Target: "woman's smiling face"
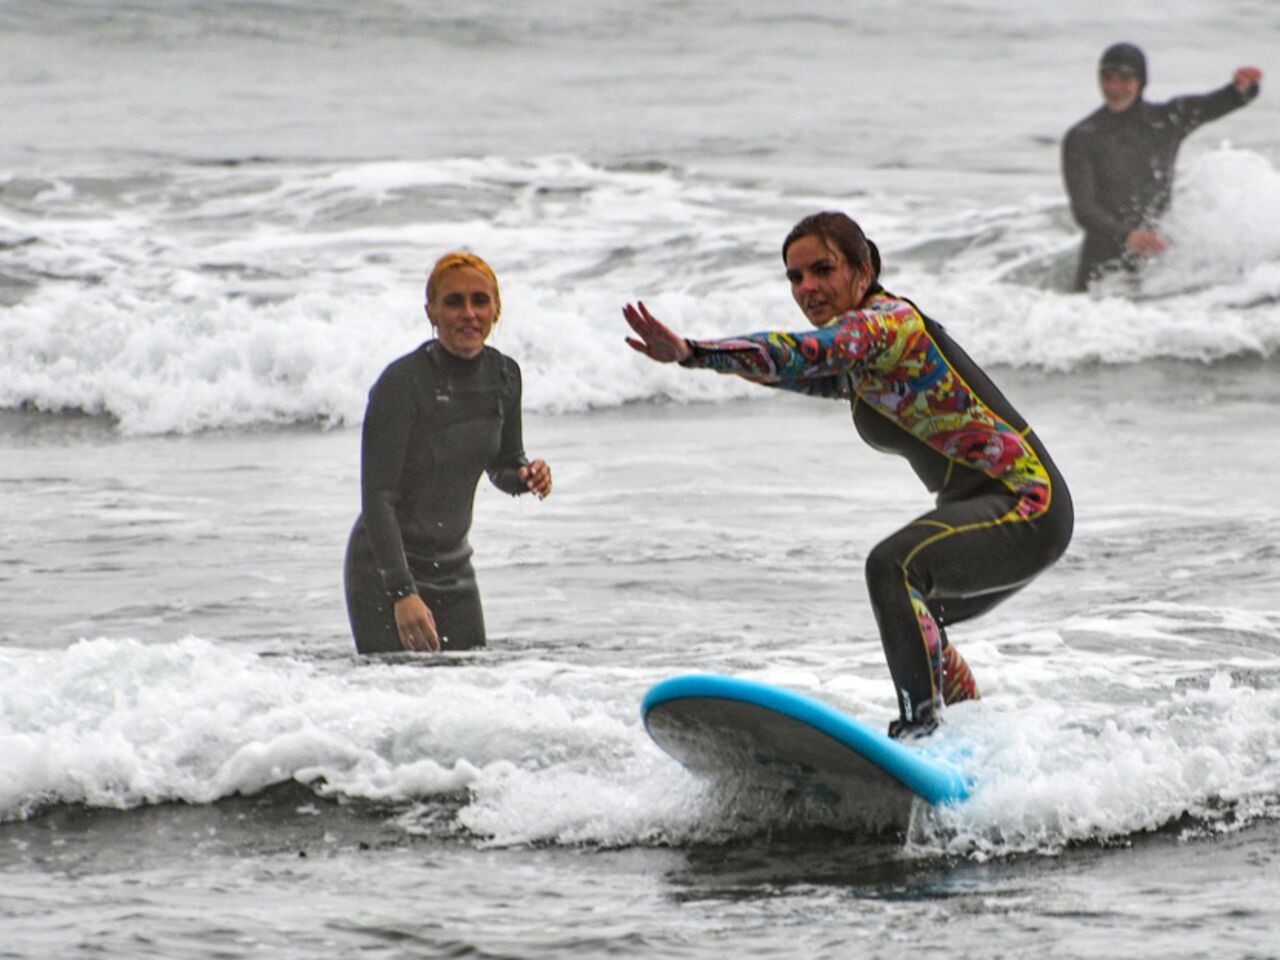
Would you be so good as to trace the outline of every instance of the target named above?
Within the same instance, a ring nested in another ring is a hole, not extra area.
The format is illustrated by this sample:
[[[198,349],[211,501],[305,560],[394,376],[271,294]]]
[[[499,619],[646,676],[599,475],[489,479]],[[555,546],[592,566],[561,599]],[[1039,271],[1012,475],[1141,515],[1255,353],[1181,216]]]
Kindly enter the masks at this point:
[[[859,270],[851,267],[844,255],[819,236],[810,235],[797,238],[786,250],[786,271],[794,300],[815,327],[823,326],[834,318],[858,308],[871,284],[870,273],[866,266]]]
[[[477,356],[481,351],[496,322],[498,306],[494,285],[485,273],[471,266],[459,266],[444,271],[439,279],[434,299],[426,305],[427,315],[436,329],[440,342],[449,353],[467,359]]]

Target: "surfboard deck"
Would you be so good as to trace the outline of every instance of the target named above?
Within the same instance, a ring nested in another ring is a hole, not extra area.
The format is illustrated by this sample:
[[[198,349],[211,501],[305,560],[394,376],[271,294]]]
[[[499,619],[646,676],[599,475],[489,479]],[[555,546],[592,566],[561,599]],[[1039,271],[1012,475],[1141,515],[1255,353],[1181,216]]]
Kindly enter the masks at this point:
[[[712,779],[744,782],[776,790],[802,790],[813,796],[856,805],[908,809],[916,796],[933,805],[962,802],[968,795],[968,783],[956,768],[920,747],[904,745],[823,702],[791,690],[751,680],[712,674],[691,674],[671,678],[654,685],[643,698],[641,712],[647,732],[661,748],[692,771]]]

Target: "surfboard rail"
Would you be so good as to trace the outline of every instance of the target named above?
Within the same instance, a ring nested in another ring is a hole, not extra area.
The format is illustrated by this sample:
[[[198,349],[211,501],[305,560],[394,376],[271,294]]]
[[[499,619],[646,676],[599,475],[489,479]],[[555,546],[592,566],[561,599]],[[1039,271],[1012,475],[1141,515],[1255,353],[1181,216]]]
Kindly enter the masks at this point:
[[[649,720],[651,712],[661,705],[688,698],[706,698],[735,701],[772,711],[808,725],[842,744],[883,770],[912,792],[934,805],[962,802],[969,795],[969,785],[960,771],[948,763],[897,741],[817,699],[785,688],[743,678],[712,674],[686,674],[663,680],[649,689],[642,701],[641,713],[647,730],[653,735]]]

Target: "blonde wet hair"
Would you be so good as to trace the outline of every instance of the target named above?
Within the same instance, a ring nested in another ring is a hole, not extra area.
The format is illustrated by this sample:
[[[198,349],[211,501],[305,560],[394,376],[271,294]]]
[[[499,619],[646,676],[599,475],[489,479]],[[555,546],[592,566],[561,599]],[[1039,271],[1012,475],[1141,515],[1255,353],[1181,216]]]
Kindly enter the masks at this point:
[[[427,280],[425,291],[426,304],[431,304],[434,300],[441,277],[447,270],[468,267],[478,270],[486,276],[493,286],[495,305],[495,324],[501,315],[501,297],[496,275],[488,263],[476,254],[462,251],[453,251],[442,256],[435,264]]]

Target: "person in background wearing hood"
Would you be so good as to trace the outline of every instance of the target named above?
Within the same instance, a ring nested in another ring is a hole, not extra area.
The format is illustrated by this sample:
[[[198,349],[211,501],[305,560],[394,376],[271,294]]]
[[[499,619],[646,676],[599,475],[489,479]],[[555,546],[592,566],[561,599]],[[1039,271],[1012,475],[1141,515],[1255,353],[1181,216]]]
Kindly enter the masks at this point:
[[[1115,43],[1103,53],[1098,69],[1104,105],[1071,128],[1064,139],[1062,153],[1063,174],[1073,216],[1085,233],[1074,289],[1081,291],[1092,281],[1113,270],[1134,270],[1143,257],[1161,254],[1166,245],[1153,226],[1170,205],[1175,160],[1182,140],[1197,128],[1250,102],[1258,95],[1262,71],[1253,67],[1240,67],[1229,84],[1210,94],[1183,96],[1158,105],[1142,99],[1147,79],[1146,59],[1141,49],[1130,43]]]

